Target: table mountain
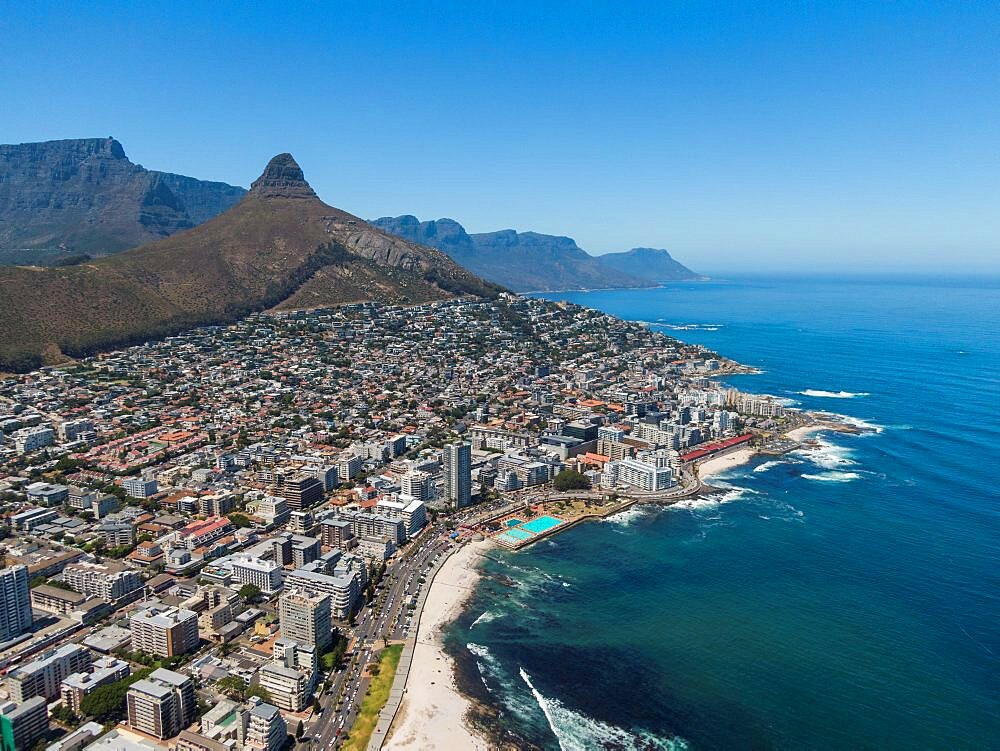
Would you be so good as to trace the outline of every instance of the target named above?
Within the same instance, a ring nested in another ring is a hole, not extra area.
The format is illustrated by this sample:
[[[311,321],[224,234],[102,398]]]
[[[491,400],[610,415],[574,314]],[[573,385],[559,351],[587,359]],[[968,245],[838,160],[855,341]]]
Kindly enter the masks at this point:
[[[320,307],[358,301],[410,303],[460,296],[494,296],[502,289],[475,276],[439,251],[381,231],[358,218],[322,202],[312,190],[291,154],[275,156],[251,189],[235,206],[202,224],[148,244],[110,256],[60,268],[0,267],[0,369],[22,370],[124,344],[137,343],[203,324],[228,322],[254,311]]]
[[[651,282],[660,282],[703,279],[706,278],[692,271],[674,259],[667,250],[650,248],[634,248],[629,251],[602,255],[597,258],[603,265]]]
[[[49,262],[65,252],[107,255],[194,227],[230,208],[246,193],[245,189],[219,182],[210,182],[175,174],[147,170],[128,159],[121,144],[113,138],[63,140],[0,146],[0,262]]]
[[[430,245],[444,251],[456,261],[481,276],[516,291],[537,291],[654,286],[653,282],[640,275],[621,271],[607,266],[580,248],[572,238],[511,230],[474,234],[470,234],[452,218],[421,222],[414,216],[376,218],[371,224],[411,241]]]

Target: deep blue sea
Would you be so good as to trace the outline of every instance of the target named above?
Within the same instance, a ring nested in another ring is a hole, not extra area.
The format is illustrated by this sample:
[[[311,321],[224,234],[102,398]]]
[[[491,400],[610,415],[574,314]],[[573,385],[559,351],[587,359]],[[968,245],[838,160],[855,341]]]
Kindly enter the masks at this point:
[[[873,426],[876,432],[860,437],[821,433],[819,446],[775,460],[761,458],[722,477],[728,487],[716,497],[666,509],[641,507],[609,520],[585,524],[518,553],[495,552],[465,614],[446,637],[467,685],[496,706],[502,724],[515,729],[525,741],[546,749],[768,748],[785,749],[1000,749],[1000,281],[753,279],[671,285],[660,289],[553,294],[627,319],[639,320],[763,370],[763,374],[729,379],[740,389],[783,396],[806,408],[836,412]]]

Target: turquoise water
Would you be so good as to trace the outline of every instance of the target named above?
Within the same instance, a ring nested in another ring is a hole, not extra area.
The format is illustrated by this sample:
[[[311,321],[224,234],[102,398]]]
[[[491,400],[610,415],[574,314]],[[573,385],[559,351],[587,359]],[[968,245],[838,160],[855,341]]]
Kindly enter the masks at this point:
[[[496,536],[499,538],[504,538],[518,542],[529,539],[534,536],[530,533],[517,528],[512,528]]]
[[[521,528],[535,534],[541,534],[563,523],[561,520],[550,516],[541,516],[522,524]]]
[[[780,458],[761,458],[723,478],[728,487],[715,497],[668,509],[641,506],[605,521],[582,524],[515,553],[496,549],[465,615],[449,631],[446,642],[459,661],[462,686],[496,706],[501,726],[544,749],[640,748],[979,749],[1000,747],[1000,505],[996,488],[1000,451],[1000,283],[991,281],[803,280],[750,279],[643,290],[554,295],[659,326],[666,332],[761,368],[764,374],[731,379],[740,388],[776,394],[808,407],[845,414],[877,431],[863,437],[823,434],[815,447]]]
[[[512,518],[507,520],[503,523],[508,527],[513,527],[518,525],[522,523],[521,519]]]

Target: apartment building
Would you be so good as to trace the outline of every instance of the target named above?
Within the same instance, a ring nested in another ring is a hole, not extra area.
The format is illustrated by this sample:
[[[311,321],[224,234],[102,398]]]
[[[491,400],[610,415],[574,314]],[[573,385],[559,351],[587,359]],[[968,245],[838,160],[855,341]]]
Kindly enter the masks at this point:
[[[118,604],[122,604],[138,600],[145,590],[142,579],[136,571],[127,568],[117,561],[107,561],[103,564],[83,562],[66,565],[61,578],[76,591],[92,597],[97,597]]]
[[[76,644],[67,644],[43,653],[37,658],[26,664],[11,671],[7,677],[12,699],[19,704],[34,697],[42,697],[47,700],[51,700],[59,696],[61,683],[68,675],[85,670],[91,663],[93,655],[87,648]]]
[[[14,638],[27,631],[32,627],[33,619],[29,594],[29,580],[27,567],[23,565],[15,565],[0,569],[0,642],[5,642]]]
[[[193,682],[186,676],[166,669],[160,668],[153,671],[148,678],[139,680],[130,687],[127,693],[128,725],[135,730],[160,739],[173,737],[190,725],[195,716],[196,704]]]
[[[32,748],[37,741],[49,732],[49,720],[45,698],[36,697],[15,705],[12,701],[0,707],[0,751],[24,751]]]
[[[196,650],[199,643],[198,618],[195,612],[171,606],[155,605],[131,615],[130,625],[133,650],[140,651],[163,657],[170,657],[189,653]]]
[[[130,668],[127,662],[108,656],[97,658],[90,666],[88,671],[72,673],[62,680],[59,690],[59,694],[63,704],[73,712],[77,714],[81,714],[81,704],[86,696],[102,685],[126,678],[130,673]]]
[[[325,652],[332,642],[330,595],[322,593],[316,593],[304,589],[283,593],[279,599],[278,610],[282,637],[304,644],[314,645],[319,652]]]
[[[241,554],[232,557],[232,571],[234,579],[241,584],[252,584],[258,587],[262,592],[270,594],[280,590],[282,586],[281,567],[278,563],[247,555]]]

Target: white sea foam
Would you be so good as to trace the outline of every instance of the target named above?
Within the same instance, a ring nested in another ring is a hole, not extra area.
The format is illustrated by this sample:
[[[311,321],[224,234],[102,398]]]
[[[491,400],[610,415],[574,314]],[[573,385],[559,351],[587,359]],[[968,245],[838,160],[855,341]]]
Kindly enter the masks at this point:
[[[622,511],[600,519],[601,522],[622,526],[628,526],[644,516],[655,510],[655,507],[647,504],[645,505],[636,504]]]
[[[796,392],[805,396],[821,398],[850,399],[869,396],[869,392],[855,392],[841,391],[835,392],[823,390],[811,389]]]
[[[662,739],[644,731],[632,732],[585,715],[570,709],[557,699],[545,696],[539,692],[524,669],[519,668],[520,676],[533,695],[562,751],[588,751],[592,749],[609,748],[628,750],[670,750],[687,748],[687,744],[681,739]]]
[[[488,673],[494,676],[499,676],[503,673],[500,664],[496,657],[491,653],[487,647],[474,643],[467,643],[466,646],[469,652],[477,657],[477,666],[484,679]]]
[[[722,324],[701,323],[679,324],[667,323],[662,321],[651,325],[655,325],[672,330],[679,331],[717,331],[724,327]]]
[[[762,473],[774,467],[779,466],[784,463],[780,461],[768,461],[752,469],[754,473]]]
[[[878,434],[883,432],[885,430],[885,426],[873,423],[860,418],[853,417],[851,416],[839,415],[839,419],[844,423],[851,426]]]
[[[748,495],[756,495],[760,492],[745,488],[726,485],[725,492],[685,499],[672,504],[669,508],[693,511],[699,511],[717,508],[721,505],[741,499]]]
[[[816,474],[801,474],[802,478],[814,481],[842,483],[860,479],[860,475],[856,472],[832,471]]]
[[[855,461],[851,459],[852,451],[848,448],[840,446],[821,437],[816,440],[815,445],[797,450],[793,454],[806,458],[815,465],[823,469],[831,470],[856,465]]]
[[[499,617],[499,614],[495,612],[487,610],[478,616],[472,623],[469,628],[470,630],[478,624],[481,623],[487,623]]]

